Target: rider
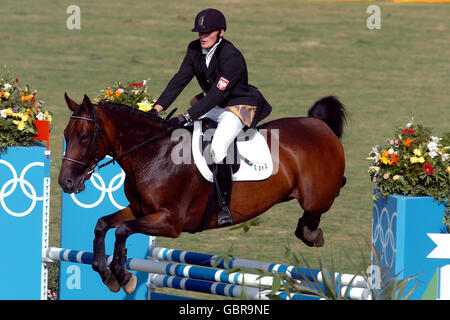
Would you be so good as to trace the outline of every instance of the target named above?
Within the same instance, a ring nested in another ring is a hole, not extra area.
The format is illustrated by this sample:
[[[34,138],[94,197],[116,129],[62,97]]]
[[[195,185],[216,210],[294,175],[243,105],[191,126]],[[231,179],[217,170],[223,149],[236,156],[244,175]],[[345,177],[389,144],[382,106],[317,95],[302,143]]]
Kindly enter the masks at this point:
[[[268,116],[271,111],[271,107],[257,88],[249,84],[246,63],[242,54],[234,45],[223,37],[226,27],[226,21],[224,16],[219,10],[208,8],[197,14],[192,32],[198,32],[199,39],[192,41],[188,46],[186,55],[178,71],[173,77],[155,104],[155,108],[158,112],[169,107],[190,81],[195,76],[203,92],[191,100],[191,107],[183,114],[169,120],[167,125],[171,128],[177,128],[202,117],[207,117],[217,121],[217,127],[211,143],[211,153],[214,164],[213,165],[214,184],[216,188],[218,200],[217,220],[219,225],[227,224],[233,222],[229,206],[231,195],[232,174],[231,165],[224,163],[227,153],[227,149],[245,126],[254,128],[258,122]]]

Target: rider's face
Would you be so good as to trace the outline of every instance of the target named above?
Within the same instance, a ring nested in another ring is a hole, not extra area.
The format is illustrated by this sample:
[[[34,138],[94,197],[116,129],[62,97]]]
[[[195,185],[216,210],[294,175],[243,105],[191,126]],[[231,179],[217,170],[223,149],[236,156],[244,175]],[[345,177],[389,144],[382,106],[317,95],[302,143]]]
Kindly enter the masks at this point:
[[[204,49],[209,50],[215,43],[216,42],[219,31],[216,30],[216,31],[202,33],[201,31],[199,34],[199,38],[201,43],[201,47]],[[223,36],[223,30],[221,30],[220,36]]]

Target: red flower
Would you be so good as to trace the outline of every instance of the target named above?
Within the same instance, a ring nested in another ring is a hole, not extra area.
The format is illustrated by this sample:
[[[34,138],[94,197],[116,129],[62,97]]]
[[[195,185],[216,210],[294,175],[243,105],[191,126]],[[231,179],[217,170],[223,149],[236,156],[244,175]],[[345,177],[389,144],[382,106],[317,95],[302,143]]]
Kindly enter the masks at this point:
[[[415,133],[414,129],[403,129],[402,131],[402,135],[405,135],[405,133],[410,133],[412,135],[416,134]]]
[[[143,82],[139,82],[141,83],[132,83],[132,86],[136,88],[140,88],[143,87]]]
[[[432,175],[434,173],[434,169],[432,165],[429,163],[424,163],[423,166],[422,172],[423,171],[429,175]]]

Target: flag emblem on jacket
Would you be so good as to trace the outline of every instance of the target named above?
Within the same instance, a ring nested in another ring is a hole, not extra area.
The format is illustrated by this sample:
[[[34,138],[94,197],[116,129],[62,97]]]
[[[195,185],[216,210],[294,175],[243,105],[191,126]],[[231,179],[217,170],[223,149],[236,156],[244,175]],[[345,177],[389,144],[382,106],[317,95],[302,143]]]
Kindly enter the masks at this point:
[[[217,84],[217,88],[222,91],[225,90],[229,82],[230,81],[226,79],[222,77],[221,77],[218,82]]]

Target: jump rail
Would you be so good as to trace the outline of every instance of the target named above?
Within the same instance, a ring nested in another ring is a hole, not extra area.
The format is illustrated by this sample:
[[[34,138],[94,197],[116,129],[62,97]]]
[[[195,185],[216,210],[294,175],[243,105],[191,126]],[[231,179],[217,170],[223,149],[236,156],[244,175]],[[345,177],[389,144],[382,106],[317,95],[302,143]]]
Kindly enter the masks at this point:
[[[233,297],[239,298],[243,296],[249,299],[263,300],[268,299],[267,295],[273,292],[267,289],[272,286],[273,277],[267,276],[262,277],[258,275],[239,272],[232,272],[211,268],[211,261],[217,261],[218,257],[209,255],[171,249],[153,247],[150,255],[159,257],[158,252],[167,259],[173,259],[193,264],[201,262],[204,266],[197,266],[142,259],[128,258],[126,265],[128,269],[143,272],[150,273],[150,284],[159,287],[166,287]],[[93,254],[89,252],[67,249],[48,247],[44,257],[50,261],[64,261],[87,264],[92,264]],[[370,290],[366,288],[351,287],[348,291],[348,298],[360,300],[370,299]],[[233,268],[239,265],[248,267],[253,264],[252,268],[260,268],[254,265],[257,261],[238,259],[234,259],[234,263],[224,266],[223,261],[221,267]],[[308,300],[319,298],[298,294],[293,294],[289,297],[284,292],[278,292],[277,296],[283,299]],[[295,268],[290,266],[270,264],[276,266],[283,266],[267,271],[275,271],[282,272],[285,268],[291,275]],[[343,295],[348,287],[344,286],[340,289]],[[211,257],[209,268],[205,258]],[[110,263],[112,256],[107,256],[107,262]],[[192,257],[199,258],[195,263],[190,261],[196,261]],[[177,252],[181,254],[177,259]],[[263,263],[259,264],[268,265]]]

